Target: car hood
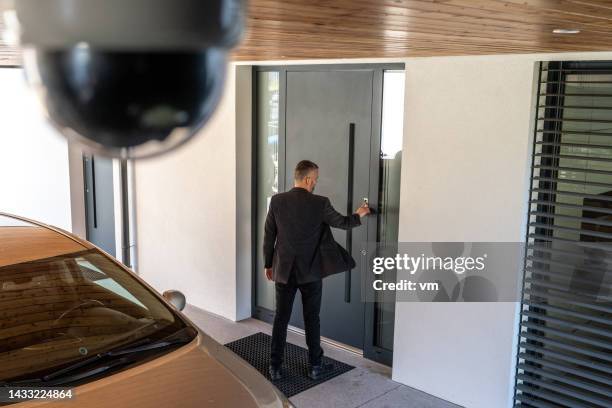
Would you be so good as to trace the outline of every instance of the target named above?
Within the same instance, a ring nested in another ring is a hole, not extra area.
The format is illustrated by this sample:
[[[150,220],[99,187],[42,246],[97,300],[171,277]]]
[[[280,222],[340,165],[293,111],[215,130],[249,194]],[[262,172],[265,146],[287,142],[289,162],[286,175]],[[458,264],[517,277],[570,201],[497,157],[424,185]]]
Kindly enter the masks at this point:
[[[74,399],[70,402],[56,402],[42,401],[17,404],[15,407],[55,407],[104,408],[193,407],[237,407],[246,408],[253,407],[278,408],[288,406],[287,400],[259,373],[228,350],[201,332],[196,339],[187,345],[156,359],[81,386],[74,388]]]

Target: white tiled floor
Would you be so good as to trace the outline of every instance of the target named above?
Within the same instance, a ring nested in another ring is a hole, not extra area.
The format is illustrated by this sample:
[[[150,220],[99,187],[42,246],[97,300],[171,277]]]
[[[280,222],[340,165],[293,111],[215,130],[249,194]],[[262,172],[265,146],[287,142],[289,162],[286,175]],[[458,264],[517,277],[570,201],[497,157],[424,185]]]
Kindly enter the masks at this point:
[[[369,408],[458,408],[458,406],[391,380],[391,372],[390,368],[369,360],[350,352],[334,346],[323,344],[324,351],[327,356],[354,366],[354,369],[317,386],[309,389],[291,398],[291,402],[298,408],[354,408],[358,407]],[[186,315],[204,331],[220,343],[224,344],[255,333],[260,332],[271,334],[271,325],[251,318],[240,322],[234,322],[206,312],[192,306],[188,306],[185,311]],[[306,348],[303,336],[289,331],[287,341]]]

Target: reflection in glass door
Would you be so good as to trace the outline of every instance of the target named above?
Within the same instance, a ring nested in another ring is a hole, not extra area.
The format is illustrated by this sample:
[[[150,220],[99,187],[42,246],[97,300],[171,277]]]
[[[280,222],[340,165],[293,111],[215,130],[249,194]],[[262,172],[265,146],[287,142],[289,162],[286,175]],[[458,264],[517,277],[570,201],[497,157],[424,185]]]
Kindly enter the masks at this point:
[[[377,231],[376,242],[387,248],[396,248],[398,239],[400,192],[401,161],[403,137],[404,93],[404,71],[385,71],[383,75],[383,98],[379,174],[379,193],[377,219]],[[395,295],[384,292],[376,292],[374,307],[374,347],[392,352],[393,348],[395,304]],[[396,282],[396,271],[390,271],[382,275],[385,281]]]
[[[257,158],[256,162],[257,170],[256,202],[257,220],[257,231],[263,231],[264,225],[269,203],[272,196],[279,192],[279,110],[280,96],[279,87],[280,77],[279,72],[257,72],[256,85],[257,104],[256,145]],[[258,233],[256,251],[257,259],[255,272],[261,275],[256,277],[256,306],[274,311],[274,286],[269,284],[263,277],[263,265],[260,254],[263,243],[263,234]]]

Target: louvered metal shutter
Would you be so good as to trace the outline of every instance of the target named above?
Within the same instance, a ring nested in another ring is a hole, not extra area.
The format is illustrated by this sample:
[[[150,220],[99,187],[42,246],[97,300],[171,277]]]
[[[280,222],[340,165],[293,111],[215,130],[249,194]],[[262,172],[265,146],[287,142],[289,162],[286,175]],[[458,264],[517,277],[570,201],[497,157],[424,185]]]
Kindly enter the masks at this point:
[[[523,293],[520,340],[518,354],[515,400],[516,406],[545,408],[554,407],[612,407],[612,222],[612,62],[550,62],[541,64],[532,172],[532,181]]]

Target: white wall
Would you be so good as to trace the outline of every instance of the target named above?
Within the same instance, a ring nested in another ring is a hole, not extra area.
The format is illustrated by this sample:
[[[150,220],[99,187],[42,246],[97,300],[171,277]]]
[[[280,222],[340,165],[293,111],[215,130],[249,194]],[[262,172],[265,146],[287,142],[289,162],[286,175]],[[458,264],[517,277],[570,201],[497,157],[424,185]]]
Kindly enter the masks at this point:
[[[210,121],[196,138],[174,152],[160,158],[135,162],[135,178],[138,273],[158,290],[177,289],[184,292],[189,303],[206,310],[231,319],[236,319],[236,213],[235,66],[229,66],[226,88],[220,106]]]
[[[408,61],[406,67],[405,120],[400,221],[400,241],[498,241],[519,242],[524,240],[528,183],[530,135],[534,70],[534,62],[522,59],[497,57],[474,57],[470,58],[435,58]],[[397,303],[396,308],[395,345],[393,379],[463,406],[488,408],[509,406],[516,326],[517,303]]]
[[[540,60],[563,59],[612,58],[612,54],[575,54],[421,58],[406,60],[405,118],[399,241],[444,241],[523,242],[525,237],[533,118],[533,97],[536,89],[535,62]],[[397,303],[396,308],[393,373],[395,380],[452,402],[472,408],[512,407],[512,399],[519,303]]]
[[[72,229],[70,195],[70,183],[68,157],[68,144],[45,120],[33,96],[27,88],[22,69],[0,68],[0,211],[23,216],[54,225],[69,231]]]

